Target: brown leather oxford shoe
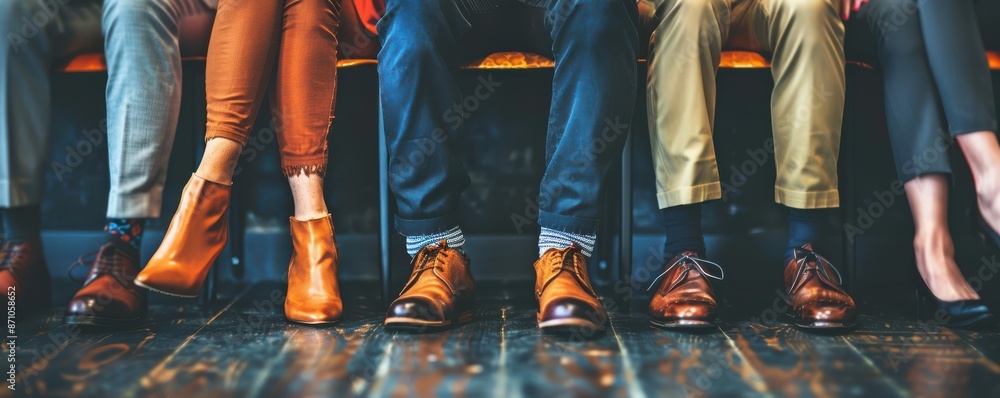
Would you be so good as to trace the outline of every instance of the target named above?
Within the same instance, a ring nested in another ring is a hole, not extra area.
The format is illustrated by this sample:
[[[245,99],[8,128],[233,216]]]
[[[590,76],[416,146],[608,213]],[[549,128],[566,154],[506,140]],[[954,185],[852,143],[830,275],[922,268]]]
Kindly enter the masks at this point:
[[[284,307],[285,317],[291,321],[306,324],[316,324],[333,323],[339,320],[343,310],[337,277],[339,257],[335,243],[332,216],[328,216],[303,222],[290,217],[290,230],[293,246],[293,252],[288,271],[288,287]]]
[[[197,297],[210,269],[228,241],[228,223],[227,212],[230,201],[231,186],[212,182],[193,174],[185,187],[177,210],[172,218],[163,241],[146,266],[134,280],[138,286],[165,294],[183,297]]]
[[[134,261],[117,250],[112,243],[107,243],[100,248],[90,266],[91,268],[82,288],[71,299],[65,311],[64,323],[68,324],[109,327],[120,327],[134,325],[143,319],[147,312],[146,292],[140,289],[133,283],[138,267]],[[81,258],[69,270],[81,265],[87,265],[88,261]]]
[[[813,251],[811,243],[794,250],[794,258],[785,266],[784,277],[787,300],[792,309],[796,325],[803,328],[826,329],[837,329],[853,327],[856,317],[856,306],[854,300],[841,286],[843,282],[842,277],[829,261]],[[836,280],[832,279],[835,274]]]
[[[708,278],[721,280],[725,277],[720,265],[699,258],[697,253],[688,251],[676,256],[667,263],[665,271],[654,280],[649,289],[652,290],[655,286],[656,291],[649,305],[650,323],[655,326],[666,328],[701,328],[712,327],[717,305],[713,289]],[[706,272],[702,266],[706,264],[711,265],[721,271],[718,276]]]
[[[536,275],[535,294],[539,304],[539,311],[537,317],[539,327],[544,332],[571,332],[575,330],[584,330],[603,331],[608,320],[607,314],[589,280],[586,260],[576,245],[561,249],[551,249],[545,252],[541,258],[535,262],[534,267]]]
[[[470,261],[467,256],[454,249],[449,248],[443,239],[440,243],[428,246],[420,250],[411,262],[413,269],[409,280],[396,300],[390,305],[384,325],[389,329],[419,331],[432,330],[470,321],[473,317],[474,295],[474,283],[470,270]]]
[[[35,243],[10,241],[5,243],[0,248],[0,288],[5,296],[13,292],[19,310],[27,311],[45,308],[51,304],[51,294],[50,277],[40,244]]]

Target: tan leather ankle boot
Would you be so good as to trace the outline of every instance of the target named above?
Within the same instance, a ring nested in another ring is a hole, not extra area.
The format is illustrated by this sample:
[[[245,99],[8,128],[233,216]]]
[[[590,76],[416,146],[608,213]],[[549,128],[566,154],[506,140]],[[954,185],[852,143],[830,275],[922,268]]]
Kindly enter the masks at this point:
[[[284,309],[286,318],[294,322],[310,324],[334,323],[340,319],[343,309],[337,276],[339,257],[335,244],[332,216],[328,215],[318,219],[303,221],[290,218],[291,234],[293,245],[293,252],[288,271],[288,289]]]
[[[193,174],[185,187],[178,208],[171,221],[165,236],[160,246],[146,266],[135,279],[136,286],[167,294],[184,297],[197,297],[211,267],[226,244],[228,237],[228,221],[227,212],[230,201],[231,186],[208,181]]]

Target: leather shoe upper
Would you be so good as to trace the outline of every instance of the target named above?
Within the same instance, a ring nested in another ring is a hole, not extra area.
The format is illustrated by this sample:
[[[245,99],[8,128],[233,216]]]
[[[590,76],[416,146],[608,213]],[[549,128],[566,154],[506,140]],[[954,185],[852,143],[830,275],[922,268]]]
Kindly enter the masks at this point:
[[[8,242],[4,243],[0,250],[0,288],[4,295],[13,291],[18,303],[24,303],[26,309],[34,304],[41,305],[47,305],[51,299],[50,277],[40,244],[25,242]]]
[[[386,324],[409,324],[415,326],[440,326],[451,323],[462,312],[471,310],[473,305],[474,281],[470,272],[470,261],[467,256],[456,250],[448,247],[443,239],[440,243],[423,248],[411,261],[412,272],[410,277],[399,296],[390,306],[387,313]]]
[[[74,295],[67,306],[66,316],[89,316],[117,320],[132,320],[143,317],[147,310],[146,292],[138,288],[133,281],[139,270],[135,261],[117,250],[112,243],[107,243],[100,248],[90,266],[90,270],[82,288]],[[70,268],[82,265],[87,265],[88,261],[82,258]]]
[[[185,187],[178,208],[170,222],[162,243],[136,279],[140,286],[168,294],[186,297],[197,297],[211,267],[227,242],[228,236],[228,222],[227,212],[230,201],[231,186],[209,181],[193,174]]]
[[[335,243],[332,218],[329,214],[324,217],[312,220],[302,221],[290,218],[290,229],[293,245],[293,252],[288,271],[288,290],[284,307],[286,318],[292,321],[311,324],[333,322],[339,319],[343,311],[343,307],[337,277],[339,257]]]
[[[856,317],[856,305],[850,295],[841,287],[842,279],[838,271],[823,257],[814,252],[810,243],[794,250],[794,258],[785,266],[784,277],[787,299],[792,308],[793,314],[799,323],[807,326],[842,325],[853,323]]]
[[[538,322],[543,329],[549,324],[561,326],[583,326],[602,329],[608,318],[607,314],[589,280],[586,259],[576,245],[564,248],[547,250],[534,266],[536,276],[535,293],[539,303]]]
[[[681,322],[689,322],[708,323],[714,316],[717,308],[717,304],[712,286],[708,279],[723,279],[722,275],[718,276],[707,273],[703,267],[704,264],[709,264],[721,269],[717,264],[700,259],[696,252],[686,251],[672,258],[665,266],[665,271],[650,285],[650,291],[655,287],[656,291],[649,305],[649,314],[654,321],[670,323]]]

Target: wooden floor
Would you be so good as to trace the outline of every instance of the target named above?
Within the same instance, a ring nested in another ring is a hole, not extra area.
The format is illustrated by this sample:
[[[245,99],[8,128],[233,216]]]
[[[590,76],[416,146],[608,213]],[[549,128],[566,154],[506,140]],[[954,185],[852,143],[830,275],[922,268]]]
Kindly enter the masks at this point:
[[[655,396],[945,396],[1000,397],[1000,331],[970,332],[935,327],[931,324],[867,314],[856,331],[842,335],[807,334],[779,321],[738,321],[742,319],[771,318],[769,313],[725,303],[720,327],[702,334],[678,333],[651,328],[641,310],[613,314],[610,331],[598,336],[548,336],[537,332],[533,301],[513,298],[508,287],[481,288],[476,322],[446,331],[424,335],[388,332],[381,327],[382,311],[375,284],[349,283],[344,287],[348,311],[342,323],[331,327],[310,327],[286,323],[282,317],[282,285],[270,283],[232,289],[231,298],[204,309],[190,302],[154,305],[147,324],[124,331],[80,330],[61,325],[61,309],[20,322],[16,345],[19,371],[16,396],[235,396],[466,396],[470,397]],[[12,396],[5,387],[0,395]]]

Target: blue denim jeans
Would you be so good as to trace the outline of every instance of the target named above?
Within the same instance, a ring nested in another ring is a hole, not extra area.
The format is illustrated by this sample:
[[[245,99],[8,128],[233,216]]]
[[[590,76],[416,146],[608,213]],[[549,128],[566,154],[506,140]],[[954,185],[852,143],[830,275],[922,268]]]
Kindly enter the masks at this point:
[[[455,77],[459,64],[483,53],[485,41],[497,42],[496,37],[518,37],[530,47],[539,47],[556,61],[546,143],[546,170],[540,185],[539,223],[542,227],[581,234],[596,234],[606,173],[621,153],[627,136],[636,96],[638,39],[636,26],[638,15],[635,0],[549,0],[540,9],[510,0],[493,0],[499,11],[474,10],[461,0],[388,0],[386,14],[377,26],[384,49],[379,54],[379,71],[385,133],[389,154],[389,182],[397,203],[396,229],[405,236],[440,233],[458,224],[456,212],[461,193],[471,182],[460,160],[462,126],[447,116],[464,98]],[[466,36],[481,24],[498,27],[483,35],[492,38],[478,41]]]

